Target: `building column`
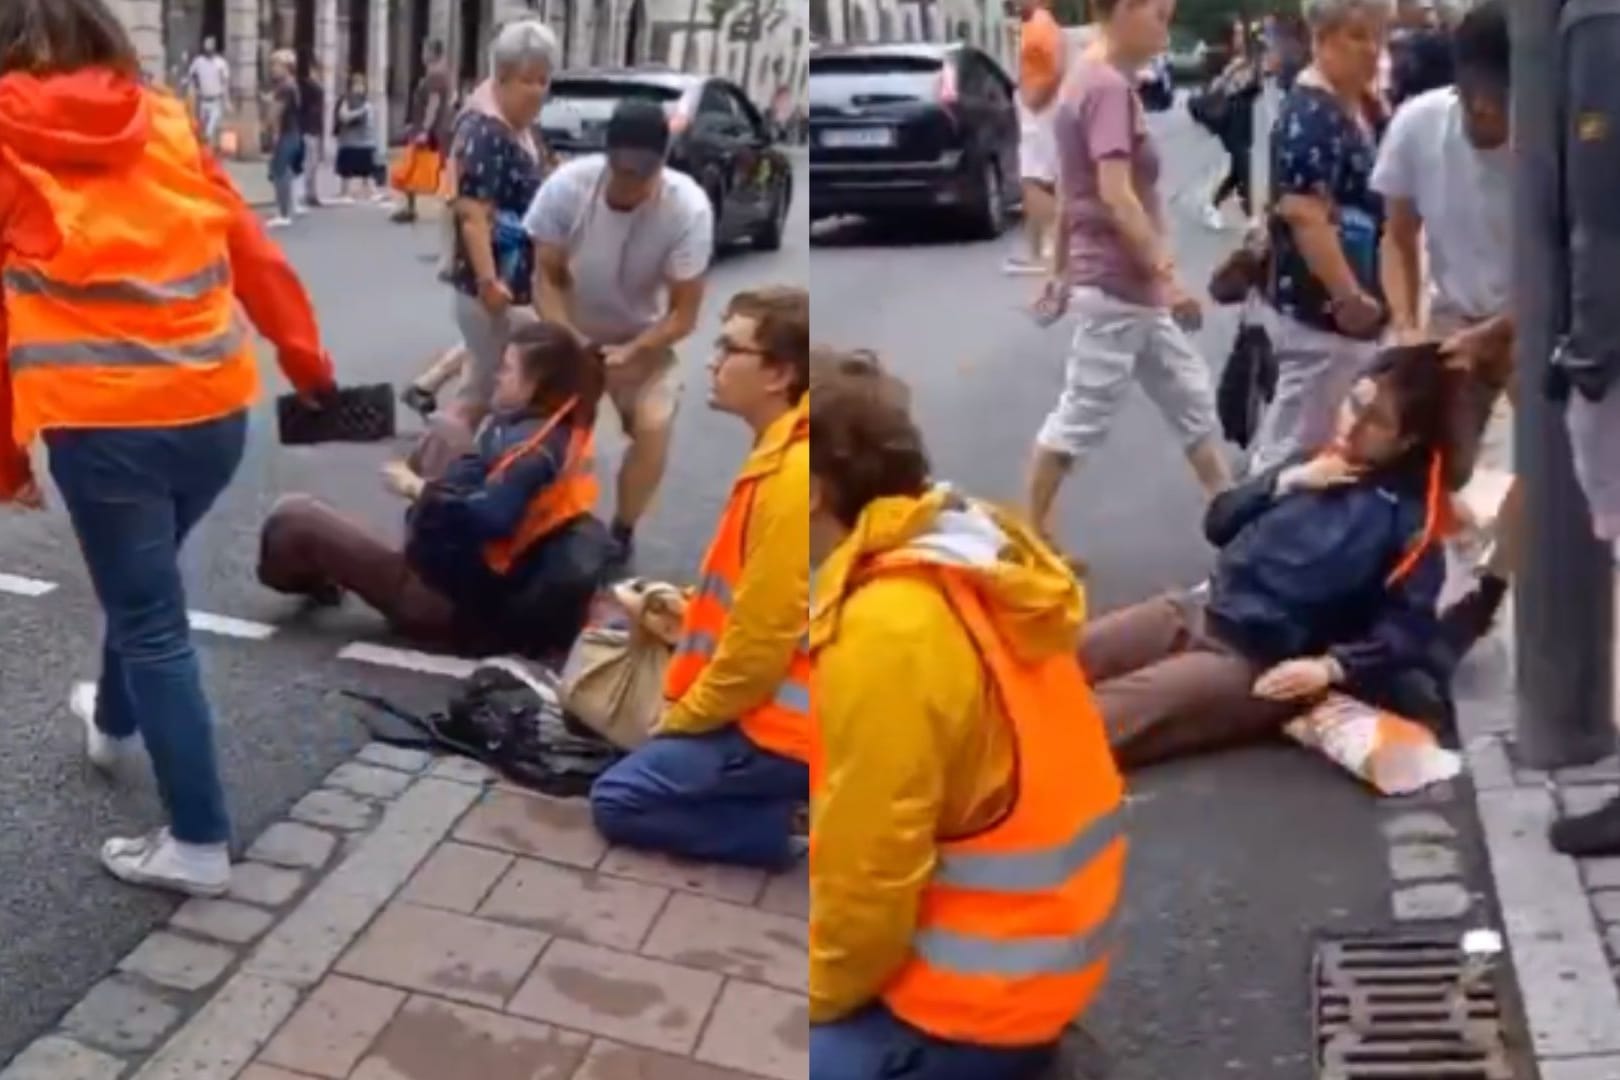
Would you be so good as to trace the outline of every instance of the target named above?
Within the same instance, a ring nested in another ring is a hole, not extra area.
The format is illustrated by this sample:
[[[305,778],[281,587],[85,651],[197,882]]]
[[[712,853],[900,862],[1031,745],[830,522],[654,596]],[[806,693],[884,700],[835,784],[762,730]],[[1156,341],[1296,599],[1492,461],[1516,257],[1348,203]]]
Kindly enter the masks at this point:
[[[225,0],[225,25],[221,47],[230,71],[230,96],[232,112],[225,122],[238,133],[238,157],[259,157],[262,120],[260,104],[259,66],[260,62],[260,0]]]
[[[316,133],[326,151],[322,156],[327,162],[331,159],[332,127],[330,117],[341,92],[341,80],[338,50],[338,0],[315,0],[315,35],[313,59],[319,70],[319,80],[323,88],[328,111],[321,124],[321,130]]]
[[[143,72],[153,79],[166,82],[167,76],[162,0],[114,0],[113,9],[123,22],[134,46]]]
[[[368,35],[367,82],[380,142],[379,150],[386,153],[392,128],[389,86],[391,77],[392,41],[390,30],[394,7],[392,0],[368,0]]]

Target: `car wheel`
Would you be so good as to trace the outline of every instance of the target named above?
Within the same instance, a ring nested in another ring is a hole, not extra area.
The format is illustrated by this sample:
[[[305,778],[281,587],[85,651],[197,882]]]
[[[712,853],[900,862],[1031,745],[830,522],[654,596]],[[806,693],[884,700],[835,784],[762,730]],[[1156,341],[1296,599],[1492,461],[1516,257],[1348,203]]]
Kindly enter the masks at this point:
[[[972,212],[971,223],[973,233],[980,239],[994,239],[1000,236],[1006,227],[1006,204],[1000,170],[992,158],[983,164],[979,187],[979,202]]]
[[[788,184],[784,183],[776,186],[772,199],[769,213],[754,235],[754,245],[756,249],[767,251],[778,251],[782,248],[790,201]]]
[[[712,208],[712,251],[717,255],[721,252],[725,237],[722,224],[725,202],[724,194],[716,183],[712,182],[705,189]]]

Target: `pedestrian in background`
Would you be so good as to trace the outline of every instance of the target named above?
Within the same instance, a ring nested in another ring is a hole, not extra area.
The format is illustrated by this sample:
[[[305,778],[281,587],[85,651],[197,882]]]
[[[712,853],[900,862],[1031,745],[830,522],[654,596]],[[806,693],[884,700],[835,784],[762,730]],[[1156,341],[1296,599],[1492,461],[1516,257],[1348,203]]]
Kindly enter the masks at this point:
[[[1236,195],[1245,221],[1254,213],[1251,188],[1251,170],[1255,129],[1255,110],[1261,91],[1261,75],[1250,44],[1250,38],[1242,19],[1232,19],[1229,29],[1230,60],[1210,88],[1224,101],[1224,111],[1217,135],[1228,157],[1227,173],[1212,193],[1210,203],[1205,212],[1205,224],[1214,231],[1224,230],[1226,224],[1221,208],[1226,199]]]
[[[421,174],[409,176],[402,190],[405,202],[392,218],[395,223],[411,223],[417,220],[417,196],[437,192],[440,182],[439,172],[448,146],[450,126],[454,116],[453,89],[443,42],[433,38],[425,44],[423,56],[428,69],[413,91],[409,116],[408,151],[432,166],[419,169]]]
[[[1104,441],[1133,384],[1139,382],[1170,425],[1206,495],[1213,496],[1231,483],[1222,449],[1210,370],[1186,333],[1201,322],[1200,304],[1181,282],[1170,246],[1159,191],[1161,160],[1135,89],[1136,72],[1166,47],[1173,0],[1095,0],[1098,38],[1079,63],[1056,108],[1055,131],[1060,167],[1059,235],[1054,268],[1040,302],[1045,318],[1070,313],[1074,324],[1061,397],[1037,434],[1027,501],[1036,527],[1051,537],[1051,513],[1061,486],[1070,472]]]
[[[295,72],[296,56],[289,50],[279,50],[272,54],[270,62],[270,89],[266,99],[266,120],[270,149],[269,172],[275,195],[276,214],[268,223],[271,229],[291,226],[296,210],[294,185],[304,151],[301,100]]]
[[[335,164],[335,170],[340,181],[339,203],[353,202],[354,185],[358,180],[360,197],[369,199],[379,197],[374,183],[379,147],[379,135],[374,106],[369,99],[366,75],[357,71],[350,75],[347,93],[337,104],[334,124],[338,145]]]
[[[300,81],[300,124],[303,140],[301,164],[304,184],[303,201],[309,208],[320,208],[322,204],[319,193],[319,174],[324,163],[326,136],[329,126],[326,105],[326,92],[318,64],[312,61],[307,73]]]
[[[1273,266],[1266,296],[1278,315],[1273,336],[1278,368],[1276,393],[1262,421],[1250,463],[1251,472],[1265,471],[1301,451],[1322,446],[1331,431],[1338,403],[1373,358],[1387,321],[1378,266],[1384,207],[1370,180],[1387,115],[1374,87],[1393,0],[1306,0],[1304,12],[1312,33],[1313,59],[1280,106],[1272,137],[1272,187],[1276,210],[1269,224]]]
[[[1054,195],[1058,167],[1053,132],[1053,106],[1064,77],[1068,46],[1063,31],[1049,9],[1050,0],[1018,0],[1021,19],[1018,98],[1020,129],[1019,161],[1023,203],[1023,214],[1028,245],[1027,254],[1010,259],[1007,265],[1008,273],[1044,273],[1055,220]]]
[[[200,54],[192,60],[186,80],[187,91],[192,100],[197,120],[207,147],[217,152],[223,120],[229,107],[229,64],[218,52],[216,39],[211,35],[203,39]]]
[[[6,0],[0,7],[0,204],[5,352],[0,407],[7,431],[0,441],[0,499],[41,505],[26,449],[41,437],[106,621],[99,685],[75,686],[70,707],[84,726],[91,763],[109,770],[144,740],[170,822],[147,836],[108,840],[100,854],[107,871],[124,880],[204,896],[220,896],[230,884],[229,825],[214,743],[215,729],[191,640],[179,556],[184,541],[229,483],[242,457],[259,378],[242,312],[275,344],[284,372],[301,394],[319,396],[334,384],[308,296],[216,160],[201,151],[191,117],[181,100],[141,86],[134,46],[104,0]]]

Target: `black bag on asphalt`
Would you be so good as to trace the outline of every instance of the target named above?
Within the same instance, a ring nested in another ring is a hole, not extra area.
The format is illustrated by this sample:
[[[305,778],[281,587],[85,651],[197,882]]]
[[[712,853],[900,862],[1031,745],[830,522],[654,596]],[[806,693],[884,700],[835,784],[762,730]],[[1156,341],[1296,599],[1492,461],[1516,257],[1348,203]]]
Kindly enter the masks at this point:
[[[1277,364],[1271,339],[1263,327],[1245,317],[1240,325],[1217,389],[1216,405],[1225,438],[1239,447],[1247,448],[1257,433],[1264,410],[1274,396],[1277,378]]]
[[[287,446],[314,445],[337,442],[374,442],[392,439],[396,433],[396,404],[392,385],[383,384],[343,388],[317,403],[311,404],[295,393],[286,394],[277,399],[278,434],[281,444]]]
[[[345,690],[342,695],[372,707],[379,715],[362,718],[372,738],[386,744],[450,753],[482,762],[511,782],[549,796],[564,798],[586,797],[596,778],[623,756],[615,747],[568,719],[561,706],[553,673],[515,660],[499,659],[485,662],[463,682],[444,710],[421,718],[377,696]]]

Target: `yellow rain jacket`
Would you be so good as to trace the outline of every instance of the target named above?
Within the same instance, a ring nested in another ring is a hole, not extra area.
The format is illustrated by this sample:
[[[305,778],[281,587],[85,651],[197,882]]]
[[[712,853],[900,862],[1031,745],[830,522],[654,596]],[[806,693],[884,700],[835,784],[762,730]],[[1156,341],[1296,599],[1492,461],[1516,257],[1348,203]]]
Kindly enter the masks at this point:
[[[810,633],[817,697],[819,790],[813,799],[809,978],[812,1023],[832,1022],[874,1001],[908,958],[920,895],[935,869],[936,841],[980,833],[1004,816],[1013,802],[1014,745],[1010,726],[990,691],[989,680],[967,632],[935,585],[912,575],[883,576],[861,585],[855,568],[866,557],[901,548],[934,549],[975,573],[990,616],[1010,649],[1023,659],[1075,652],[1084,612],[1083,593],[1060,558],[1014,519],[939,487],[921,498],[890,498],[871,503],[847,539],[819,569]]]
[[[712,657],[695,683],[665,711],[658,733],[694,735],[720,729],[772,697],[786,678],[805,628],[809,594],[809,440],[792,436],[806,421],[808,394],[799,405],[766,429],[740,471],[738,480],[762,477],[748,521],[743,567],[735,589],[734,604]]]

